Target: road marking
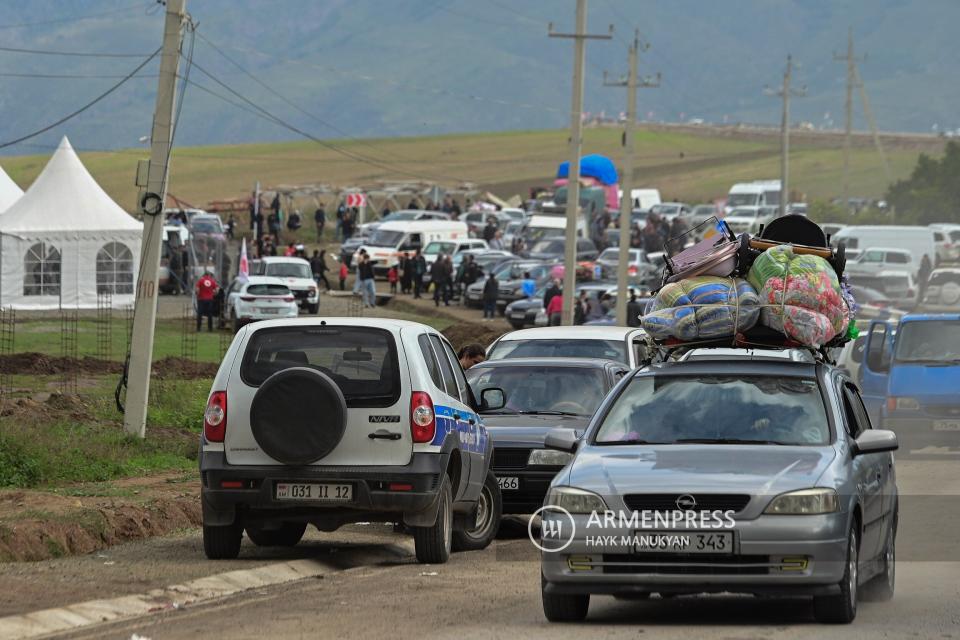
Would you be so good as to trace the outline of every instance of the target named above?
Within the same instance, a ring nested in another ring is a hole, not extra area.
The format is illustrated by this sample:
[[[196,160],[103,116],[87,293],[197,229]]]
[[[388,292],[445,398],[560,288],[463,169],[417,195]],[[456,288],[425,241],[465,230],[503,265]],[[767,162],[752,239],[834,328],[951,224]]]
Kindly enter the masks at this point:
[[[94,600],[67,606],[0,618],[0,640],[33,638],[83,627],[177,609],[185,605],[194,605],[252,589],[277,585],[318,576],[331,571],[330,567],[314,560],[297,560],[273,564],[249,570],[238,570],[201,578],[138,595],[131,595],[108,599]]]

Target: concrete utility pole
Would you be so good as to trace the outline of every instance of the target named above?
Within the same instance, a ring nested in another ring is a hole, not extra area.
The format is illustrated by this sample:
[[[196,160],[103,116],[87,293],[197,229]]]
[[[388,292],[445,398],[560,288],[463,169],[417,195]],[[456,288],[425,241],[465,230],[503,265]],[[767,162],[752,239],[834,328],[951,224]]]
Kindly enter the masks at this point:
[[[846,62],[847,68],[846,94],[845,105],[845,132],[843,156],[843,183],[842,187],[843,207],[849,210],[849,171],[852,130],[853,102],[853,91],[856,80],[856,65],[857,59],[854,54],[852,26],[848,30],[848,45],[846,55],[842,56],[834,53],[834,60]]]
[[[141,438],[145,437],[145,431],[157,307],[157,283],[162,242],[163,212],[166,194],[169,156],[173,126],[172,118],[185,12],[185,0],[167,0],[164,32],[157,94],[151,138],[151,150],[146,189],[140,200],[140,210],[143,215],[144,229],[141,247],[141,261],[136,292],[128,375],[128,389],[124,415],[124,427],[126,432]]]
[[[878,129],[870,105],[864,82],[855,66],[855,79],[858,87],[865,116],[868,122],[877,151],[881,159],[888,183],[893,183],[893,178],[892,173],[887,158],[883,149]],[[862,58],[866,60],[866,54]]]
[[[806,95],[805,89],[796,90],[791,88],[792,72],[792,57],[788,55],[781,89],[776,91],[769,89],[765,92],[769,95],[782,96],[781,146],[781,194],[779,208],[779,216],[786,215],[789,196],[789,145],[790,123],[790,97],[801,97]]]
[[[579,211],[579,192],[580,161],[582,145],[582,111],[584,84],[585,44],[586,39],[612,39],[613,25],[610,25],[609,34],[591,35],[586,33],[586,0],[577,0],[576,13],[576,32],[571,34],[554,32],[552,22],[548,27],[548,37],[574,39],[574,60],[571,117],[570,160],[569,164],[567,200],[563,292],[562,325],[573,325],[573,306],[575,297],[577,222]]]
[[[641,87],[659,87],[659,73],[655,80],[649,79],[637,80],[639,41],[639,34],[635,31],[633,45],[628,49],[629,69],[627,77],[614,82],[608,82],[604,71],[604,86],[627,87],[627,104],[625,128],[623,141],[624,151],[623,169],[620,182],[622,193],[620,204],[620,237],[617,274],[618,287],[617,291],[616,324],[620,326],[627,326],[627,288],[632,206],[632,190],[634,143],[634,128],[636,120],[636,88]]]

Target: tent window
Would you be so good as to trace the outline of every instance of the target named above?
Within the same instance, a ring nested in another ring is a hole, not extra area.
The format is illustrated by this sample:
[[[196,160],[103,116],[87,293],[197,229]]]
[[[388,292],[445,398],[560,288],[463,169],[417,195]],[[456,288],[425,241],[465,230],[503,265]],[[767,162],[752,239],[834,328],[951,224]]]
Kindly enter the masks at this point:
[[[133,259],[131,250],[124,244],[117,242],[110,242],[103,246],[98,253],[96,261],[97,275],[97,292],[115,294],[133,294]]]
[[[44,242],[40,242],[31,246],[24,259],[25,272],[24,281],[24,296],[41,295],[60,295],[61,275],[61,253],[57,248]]]

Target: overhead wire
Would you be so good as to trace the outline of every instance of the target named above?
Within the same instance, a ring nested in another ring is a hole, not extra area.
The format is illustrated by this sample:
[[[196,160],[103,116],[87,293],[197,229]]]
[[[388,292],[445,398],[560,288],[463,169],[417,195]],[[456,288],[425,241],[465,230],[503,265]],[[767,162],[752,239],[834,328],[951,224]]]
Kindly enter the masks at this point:
[[[143,7],[146,10],[153,2],[141,0],[135,3],[111,10],[96,13],[70,17],[56,18],[16,24],[0,25],[0,29],[11,29],[22,28],[69,22],[75,22],[84,20],[93,19],[124,12],[129,11],[130,9]]]
[[[151,54],[139,53],[94,52],[76,51],[65,51],[38,49],[32,49],[0,46],[0,51],[25,54],[54,56],[73,57],[108,58],[140,58]]]

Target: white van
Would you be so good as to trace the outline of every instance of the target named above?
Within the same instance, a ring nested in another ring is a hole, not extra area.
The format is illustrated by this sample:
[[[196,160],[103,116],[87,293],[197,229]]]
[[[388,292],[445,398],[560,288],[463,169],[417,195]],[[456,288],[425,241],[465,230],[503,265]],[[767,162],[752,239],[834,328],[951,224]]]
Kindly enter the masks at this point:
[[[781,193],[781,180],[762,180],[745,183],[738,183],[733,185],[729,191],[724,211],[726,215],[736,208],[746,207],[779,206]]]
[[[641,189],[631,189],[630,194],[632,204],[631,209],[639,209],[648,210],[653,206],[661,203],[661,196],[658,189],[652,189],[645,188]],[[618,194],[619,199],[623,199],[623,191],[619,189]]]
[[[530,244],[546,237],[557,236],[564,236],[566,228],[566,216],[561,214],[553,215],[534,215],[529,218],[525,228],[525,234]],[[583,237],[586,231],[586,223],[584,218],[581,214],[577,220],[577,235]]]
[[[430,243],[436,241],[464,241],[469,239],[467,225],[462,221],[422,220],[420,221],[407,221],[387,222],[380,225],[357,251],[365,250],[373,261],[375,274],[384,276],[393,264],[397,263],[404,252],[412,254],[418,249],[423,249]],[[357,256],[355,252],[352,264],[356,263]]]
[[[910,251],[913,259],[910,265],[910,274],[916,278],[924,255],[928,257],[931,269],[935,265],[936,249],[933,230],[929,227],[913,226],[891,226],[876,225],[874,226],[848,226],[836,232],[831,238],[831,243],[835,246],[843,246],[849,249],[863,250],[878,247],[888,247]]]
[[[439,255],[452,256],[463,251],[472,250],[481,250],[490,248],[485,240],[472,238],[461,238],[463,239],[439,240],[433,240],[427,243],[422,252],[427,265],[432,265],[436,260]]]

